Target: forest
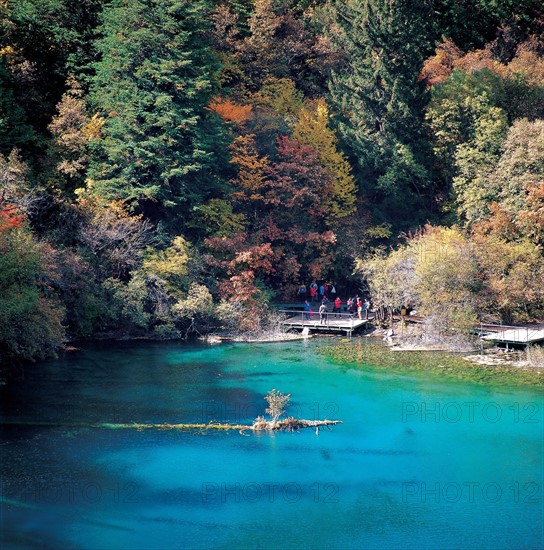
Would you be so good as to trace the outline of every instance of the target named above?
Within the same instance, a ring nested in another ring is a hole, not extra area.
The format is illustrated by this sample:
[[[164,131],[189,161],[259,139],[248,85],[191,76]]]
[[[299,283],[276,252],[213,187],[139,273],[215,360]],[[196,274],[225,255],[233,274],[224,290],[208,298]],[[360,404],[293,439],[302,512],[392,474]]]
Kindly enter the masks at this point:
[[[413,302],[424,315],[441,315],[446,325],[462,330],[479,318],[514,323],[544,318],[544,9],[541,0],[71,0],[0,0],[0,361],[35,360],[54,355],[64,341],[103,337],[183,338],[226,326],[242,331],[260,322],[270,302],[293,300],[300,283],[335,280],[341,293],[354,280],[369,289],[374,306]]]

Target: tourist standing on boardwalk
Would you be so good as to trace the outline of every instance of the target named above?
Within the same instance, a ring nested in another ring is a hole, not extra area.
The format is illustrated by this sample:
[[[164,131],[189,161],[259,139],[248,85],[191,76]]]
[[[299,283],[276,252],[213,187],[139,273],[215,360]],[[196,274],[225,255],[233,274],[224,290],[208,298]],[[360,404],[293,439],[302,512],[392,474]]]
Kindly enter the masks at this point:
[[[304,301],[305,303],[307,296],[307,289],[305,284],[302,284],[299,289],[299,297],[303,303]]]
[[[336,298],[337,292],[334,284],[333,282],[330,286],[330,300],[334,302]]]
[[[304,308],[305,316],[306,320],[310,320],[311,318],[311,307],[308,301],[306,300],[305,299]]]
[[[316,293],[317,293],[316,289],[312,284],[310,287],[310,296],[312,303],[316,298]]]
[[[318,299],[318,286],[316,281],[314,280],[312,284],[310,285],[310,289],[314,288],[314,291],[312,295],[312,301],[315,297],[315,301],[319,300]]]
[[[360,320],[363,320],[362,314],[363,308],[363,303],[361,299],[362,298],[357,297],[357,310],[358,316]]]
[[[366,320],[368,320],[369,311],[370,307],[370,303],[367,297],[364,301],[363,304],[363,312]]]
[[[327,313],[327,308],[324,302],[323,302],[320,307],[319,309],[320,319],[320,324],[325,324],[326,317]]]
[[[326,292],[324,284],[321,284],[319,288],[320,298],[322,299],[326,296]]]
[[[342,302],[339,296],[334,301],[334,309],[333,311],[338,314],[339,313],[341,313],[341,306]],[[335,315],[335,317],[338,317],[338,315]],[[341,315],[340,316],[341,318]]]

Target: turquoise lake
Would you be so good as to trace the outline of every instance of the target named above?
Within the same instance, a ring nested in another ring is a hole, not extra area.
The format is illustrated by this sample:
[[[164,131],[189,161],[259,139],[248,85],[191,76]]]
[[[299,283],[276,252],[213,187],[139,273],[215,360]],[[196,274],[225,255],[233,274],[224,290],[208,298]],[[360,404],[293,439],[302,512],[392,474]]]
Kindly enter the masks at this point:
[[[55,549],[307,549],[436,549],[535,549],[544,547],[544,406],[542,393],[527,387],[493,387],[441,379],[435,375],[406,376],[333,364],[315,352],[330,339],[268,344],[92,344],[62,358],[23,369],[19,378],[0,387],[2,410],[0,547],[4,549],[50,548]],[[289,413],[296,417],[341,419],[344,423],[329,430],[265,434],[229,432],[182,433],[170,430],[115,430],[83,426],[94,423],[156,423],[223,422],[250,423],[266,406],[263,396],[273,388],[293,395]]]

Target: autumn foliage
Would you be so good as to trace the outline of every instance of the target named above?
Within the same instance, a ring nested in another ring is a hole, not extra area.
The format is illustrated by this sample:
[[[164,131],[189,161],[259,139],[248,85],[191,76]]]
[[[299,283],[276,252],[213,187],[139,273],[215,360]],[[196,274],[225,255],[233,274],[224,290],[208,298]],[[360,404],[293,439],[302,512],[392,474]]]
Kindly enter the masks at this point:
[[[23,222],[24,216],[18,213],[16,207],[12,205],[5,205],[3,206],[0,202],[0,233],[6,232],[10,230],[15,228],[20,227]]]
[[[425,80],[429,87],[435,85],[440,84],[449,78],[455,67],[456,62],[462,57],[463,53],[450,39],[445,38],[443,42],[436,47],[435,55],[429,58],[424,62],[422,70],[420,74],[420,80]]]
[[[454,312],[446,322],[461,325],[483,315],[510,320],[542,318],[541,284],[544,240],[544,40],[544,15],[537,2],[382,1],[166,0],[87,1],[0,2],[0,282],[0,351],[6,357],[34,358],[53,353],[65,333],[75,339],[93,336],[179,338],[223,327],[249,329],[262,323],[269,301],[293,301],[300,283],[335,281],[343,296],[371,280],[353,276],[356,258],[368,260],[373,272],[376,301],[401,300],[415,277],[421,307],[434,316],[433,301]],[[401,256],[435,241],[446,253],[444,264]],[[456,249],[467,253],[456,262]],[[412,235],[404,245],[400,235]]]
[[[217,114],[226,122],[232,122],[238,124],[242,124],[250,119],[252,115],[253,107],[250,105],[240,105],[235,103],[229,99],[224,99],[216,96],[210,104],[208,108]]]

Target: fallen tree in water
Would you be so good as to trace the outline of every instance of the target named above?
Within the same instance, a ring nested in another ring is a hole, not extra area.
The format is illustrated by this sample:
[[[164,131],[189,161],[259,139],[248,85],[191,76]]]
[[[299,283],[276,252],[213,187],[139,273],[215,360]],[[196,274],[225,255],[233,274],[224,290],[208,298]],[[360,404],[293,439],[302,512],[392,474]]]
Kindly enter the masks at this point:
[[[293,431],[305,428],[314,428],[325,427],[342,423],[338,420],[309,420],[290,418],[279,421],[274,425],[271,421],[266,421],[260,417],[252,425],[220,423],[178,423],[174,424],[170,423],[83,423],[34,421],[17,421],[3,420],[0,425],[47,427],[59,427],[81,429],[109,429],[114,430],[133,429],[139,431],[155,429],[156,430],[170,430],[204,432],[209,430],[224,431],[235,430],[240,432],[247,431],[274,431],[278,430]]]
[[[149,429],[168,430],[191,431],[204,431],[209,430],[226,431],[230,430],[243,431],[296,431],[306,428],[312,428],[327,427],[342,423],[340,420],[314,420],[296,419],[292,417],[275,422],[271,421],[267,421],[262,417],[258,417],[252,425],[239,424],[217,423],[200,424],[196,423],[188,423],[172,424],[168,423],[156,424],[142,423],[110,424],[112,423],[90,425],[87,427],[97,427],[111,429],[135,429],[140,431]]]
[[[113,430],[132,429],[139,431],[155,429],[160,430],[172,430],[202,432],[211,430],[222,431],[236,430],[240,432],[251,431],[296,431],[306,428],[315,428],[317,434],[320,428],[343,423],[339,420],[308,420],[291,417],[280,420],[290,399],[290,394],[285,395],[274,389],[269,392],[265,398],[269,405],[265,412],[271,416],[271,420],[267,420],[260,415],[251,425],[241,424],[234,424],[211,422],[207,424],[199,423],[87,423],[28,421],[1,421],[0,425],[62,427],[88,429],[109,429]]]

